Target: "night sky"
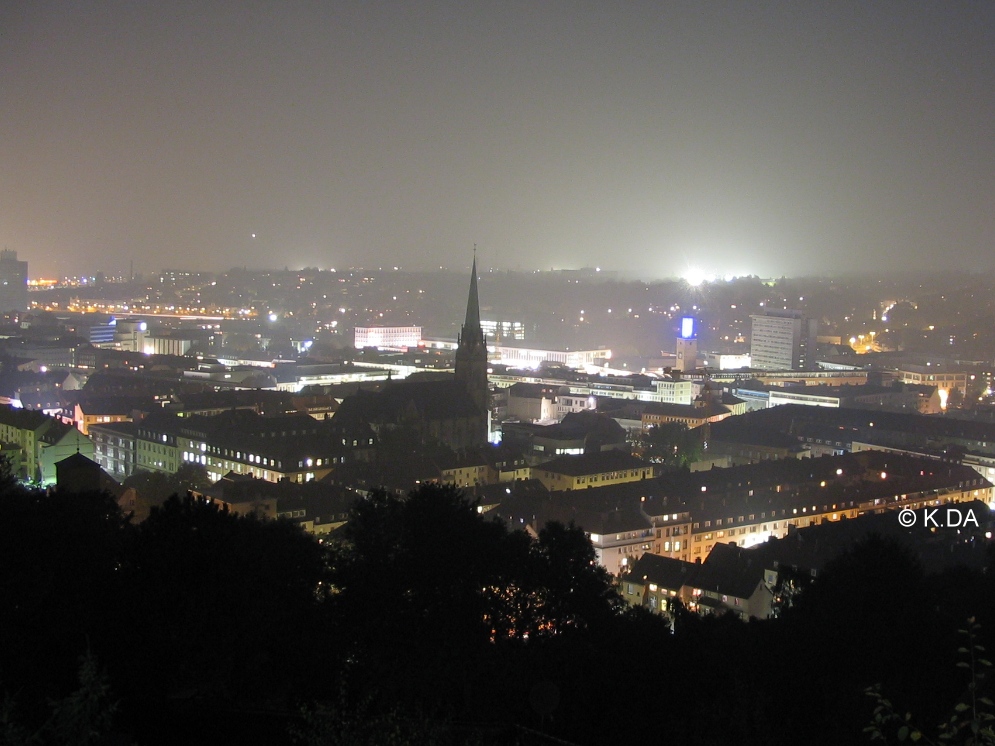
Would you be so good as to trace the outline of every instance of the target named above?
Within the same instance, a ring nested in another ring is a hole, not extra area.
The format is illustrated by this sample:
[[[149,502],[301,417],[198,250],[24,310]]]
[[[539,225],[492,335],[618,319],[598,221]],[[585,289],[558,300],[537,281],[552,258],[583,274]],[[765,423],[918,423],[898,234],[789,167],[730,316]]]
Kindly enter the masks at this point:
[[[994,268],[995,259],[995,2],[978,2],[510,2],[49,2],[0,2],[0,243],[29,261],[32,276],[135,269],[317,266],[468,267],[474,242],[486,267],[531,268],[602,266],[650,278],[700,272],[767,275],[929,268]]]

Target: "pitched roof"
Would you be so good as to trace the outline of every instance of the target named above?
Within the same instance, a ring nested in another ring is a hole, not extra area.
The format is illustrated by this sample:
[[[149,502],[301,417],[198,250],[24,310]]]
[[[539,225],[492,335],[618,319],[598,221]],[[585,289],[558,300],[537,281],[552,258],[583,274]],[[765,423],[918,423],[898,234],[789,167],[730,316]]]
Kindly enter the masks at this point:
[[[669,590],[678,590],[685,585],[691,585],[695,576],[700,568],[700,565],[683,561],[678,559],[648,553],[644,553],[631,567],[627,577],[633,578],[637,581],[645,581]]]
[[[18,429],[36,431],[54,420],[50,417],[39,411],[28,410],[2,405],[0,408],[0,424],[8,425]]]
[[[376,393],[361,391],[343,401],[334,419],[342,421],[385,422],[396,422],[402,419],[409,410],[427,420],[441,420],[480,416],[479,411],[464,386],[450,376],[448,380],[391,382]]]
[[[765,567],[760,557],[746,549],[731,544],[716,543],[695,576],[693,586],[704,591],[709,591],[745,599],[750,597],[764,578]]]
[[[98,463],[78,452],[67,457],[55,463],[55,467],[59,467],[101,469]]]

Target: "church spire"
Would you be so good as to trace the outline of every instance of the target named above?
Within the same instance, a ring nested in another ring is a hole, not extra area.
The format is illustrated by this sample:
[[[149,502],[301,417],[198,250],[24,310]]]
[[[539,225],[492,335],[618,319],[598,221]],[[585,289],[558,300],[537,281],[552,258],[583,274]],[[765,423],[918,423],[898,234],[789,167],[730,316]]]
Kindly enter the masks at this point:
[[[455,359],[455,379],[466,388],[480,413],[486,414],[490,408],[490,399],[487,375],[487,351],[485,337],[480,321],[479,303],[477,282],[476,247],[474,247],[474,257],[465,318],[459,338]],[[483,443],[487,438],[486,420],[479,440]]]
[[[480,328],[479,302],[477,284],[476,253],[476,246],[475,244],[470,286],[469,291],[465,319],[463,326],[463,335]]]

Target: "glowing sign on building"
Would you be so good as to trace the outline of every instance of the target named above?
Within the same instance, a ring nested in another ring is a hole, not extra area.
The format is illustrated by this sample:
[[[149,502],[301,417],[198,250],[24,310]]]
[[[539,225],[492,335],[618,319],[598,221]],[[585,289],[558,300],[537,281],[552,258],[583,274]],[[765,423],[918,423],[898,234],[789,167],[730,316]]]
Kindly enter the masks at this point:
[[[693,317],[683,317],[681,321],[681,339],[693,339],[695,336],[695,321]]]

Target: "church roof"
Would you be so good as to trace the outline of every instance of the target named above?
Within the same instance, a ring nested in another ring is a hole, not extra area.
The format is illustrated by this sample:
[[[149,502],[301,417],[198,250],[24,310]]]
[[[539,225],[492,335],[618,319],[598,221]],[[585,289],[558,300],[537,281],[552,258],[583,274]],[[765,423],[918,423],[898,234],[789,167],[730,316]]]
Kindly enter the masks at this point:
[[[451,377],[448,381],[406,381],[392,382],[377,393],[361,392],[344,400],[335,417],[341,421],[355,419],[366,422],[387,422],[402,419],[405,411],[410,405],[421,418],[439,420],[479,416],[478,411],[472,399],[462,384]]]
[[[78,452],[55,463],[56,467],[99,469],[99,464],[91,459]]]

